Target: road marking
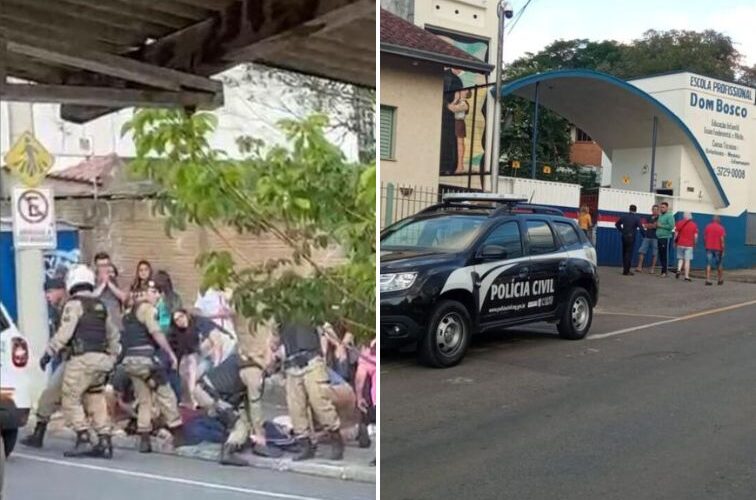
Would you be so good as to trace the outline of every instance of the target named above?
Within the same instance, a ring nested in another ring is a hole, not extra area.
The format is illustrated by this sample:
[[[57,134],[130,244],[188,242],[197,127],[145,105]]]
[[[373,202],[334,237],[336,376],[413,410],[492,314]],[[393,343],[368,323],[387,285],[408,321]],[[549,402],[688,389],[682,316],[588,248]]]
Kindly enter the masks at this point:
[[[650,314],[628,313],[619,312],[599,311],[595,311],[595,314],[600,315],[615,315],[633,317],[645,317],[652,318],[673,319],[677,318],[674,316],[656,315]]]
[[[601,334],[591,335],[587,338],[590,340],[596,340],[654,327],[675,322],[683,321],[705,316],[719,313],[744,307],[756,304],[756,300],[708,310],[690,314],[662,321],[655,322]]]
[[[238,487],[215,483],[211,483],[186,479],[175,477],[139,472],[115,468],[98,466],[87,464],[70,462],[63,460],[53,459],[18,453],[13,456],[29,460],[64,466],[104,472],[145,479],[149,479],[205,488],[239,493],[252,494],[274,498],[293,500],[326,500],[321,498],[282,493]]]

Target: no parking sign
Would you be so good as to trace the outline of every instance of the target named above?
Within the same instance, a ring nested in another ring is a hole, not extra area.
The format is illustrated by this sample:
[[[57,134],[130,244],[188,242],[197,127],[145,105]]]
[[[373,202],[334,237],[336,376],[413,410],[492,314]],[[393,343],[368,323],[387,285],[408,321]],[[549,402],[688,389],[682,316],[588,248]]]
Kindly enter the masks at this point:
[[[52,190],[48,188],[14,188],[12,209],[13,215],[13,225],[14,249],[21,249],[34,248],[41,249],[55,249],[57,245],[57,236],[55,224],[54,199]]]

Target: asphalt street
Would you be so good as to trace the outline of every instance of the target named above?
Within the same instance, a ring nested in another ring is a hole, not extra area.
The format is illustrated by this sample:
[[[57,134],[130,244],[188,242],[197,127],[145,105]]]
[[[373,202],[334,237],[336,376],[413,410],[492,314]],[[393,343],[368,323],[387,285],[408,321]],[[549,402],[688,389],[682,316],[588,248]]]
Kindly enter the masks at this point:
[[[143,455],[133,451],[117,450],[113,461],[95,459],[75,460],[63,458],[63,452],[71,443],[52,440],[46,449],[38,452],[20,446],[7,463],[4,500],[40,500],[44,499],[67,500],[173,500],[193,498],[225,500],[332,500],[375,499],[375,485],[309,476],[290,472],[281,472],[261,469],[225,467],[209,462],[155,454]]]
[[[435,370],[416,365],[413,354],[382,354],[381,379],[381,498],[400,499],[728,499],[754,498],[756,480],[756,284],[727,283],[721,287],[704,287],[702,281],[686,282],[649,276],[621,277],[613,270],[602,269],[602,294],[590,339],[574,342],[559,339],[552,325],[543,324],[476,337],[463,364],[448,370]]]

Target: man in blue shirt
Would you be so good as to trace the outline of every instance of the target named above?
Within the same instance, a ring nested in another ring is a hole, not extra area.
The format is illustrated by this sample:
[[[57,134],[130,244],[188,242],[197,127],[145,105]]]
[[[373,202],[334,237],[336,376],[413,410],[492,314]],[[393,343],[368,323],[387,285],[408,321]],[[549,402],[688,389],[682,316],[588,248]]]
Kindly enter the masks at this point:
[[[652,258],[649,273],[653,274],[657,260],[658,250],[656,231],[656,223],[659,217],[659,205],[652,205],[652,215],[648,222],[644,225],[645,233],[639,252],[639,258],[636,272],[642,272],[643,268],[644,255],[650,253]]]
[[[621,232],[623,261],[623,275],[634,275],[630,270],[636,232],[640,231],[643,236],[644,232],[640,218],[637,214],[637,208],[634,204],[629,207],[629,213],[622,215],[614,226]]]

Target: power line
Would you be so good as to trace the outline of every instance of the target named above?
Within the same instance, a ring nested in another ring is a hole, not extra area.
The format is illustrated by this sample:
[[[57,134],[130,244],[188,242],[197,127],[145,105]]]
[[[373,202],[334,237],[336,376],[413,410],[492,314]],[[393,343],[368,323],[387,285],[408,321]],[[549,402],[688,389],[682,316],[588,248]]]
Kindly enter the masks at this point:
[[[528,0],[523,7],[519,12],[513,23],[509,29],[507,33],[508,34],[510,34],[517,24],[530,4],[531,4],[532,0]]]

